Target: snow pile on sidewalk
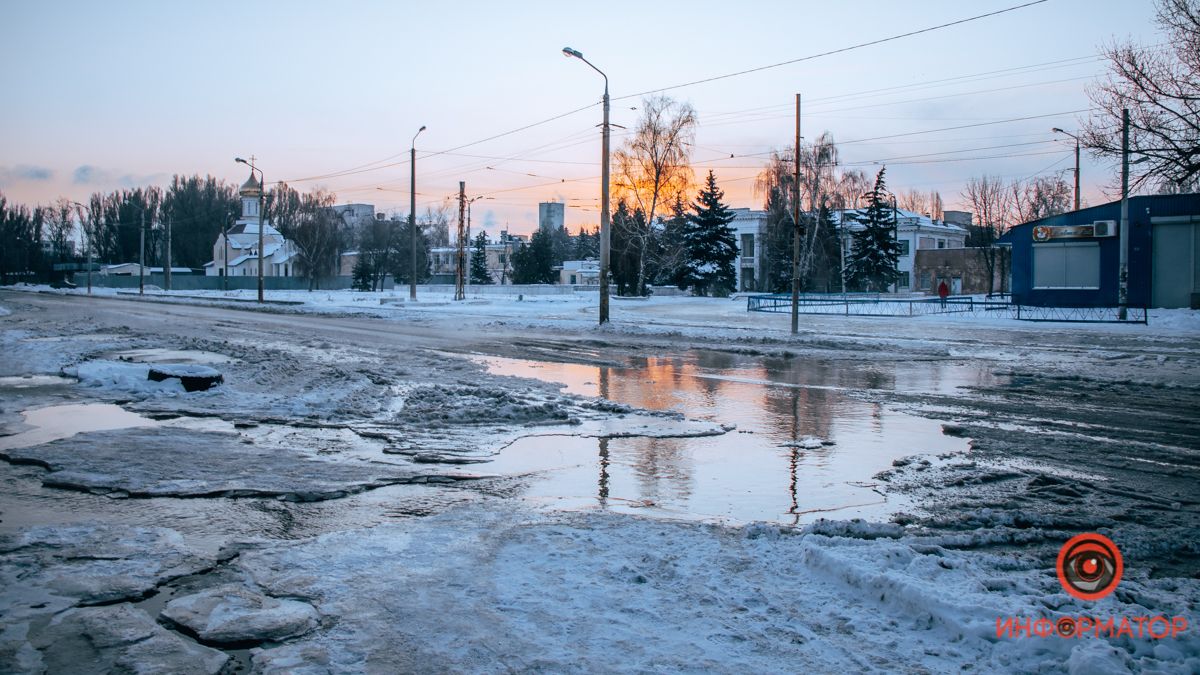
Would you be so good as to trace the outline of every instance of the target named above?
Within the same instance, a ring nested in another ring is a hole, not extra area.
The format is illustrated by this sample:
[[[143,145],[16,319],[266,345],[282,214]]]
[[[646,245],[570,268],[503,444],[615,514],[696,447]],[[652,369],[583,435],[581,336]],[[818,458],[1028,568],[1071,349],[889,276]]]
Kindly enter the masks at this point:
[[[1174,640],[1105,640],[1048,638],[996,638],[997,618],[1096,615],[1192,615],[1200,584],[1194,580],[1129,580],[1118,595],[1086,607],[1062,593],[1052,570],[1014,568],[1010,558],[977,552],[964,554],[900,535],[895,526],[832,522],[800,532],[760,524],[739,528],[657,521],[602,513],[535,513],[503,508],[462,510],[427,519],[323,536],[297,545],[283,545],[243,554],[235,564],[269,596],[302,598],[315,605],[327,627],[295,642],[254,652],[255,666],[266,671],[314,659],[337,671],[480,670],[506,669],[563,672],[634,671],[773,672],[781,671],[1042,670],[1078,665],[1092,669],[1155,668],[1189,670],[1200,668],[1200,642],[1193,632]]]

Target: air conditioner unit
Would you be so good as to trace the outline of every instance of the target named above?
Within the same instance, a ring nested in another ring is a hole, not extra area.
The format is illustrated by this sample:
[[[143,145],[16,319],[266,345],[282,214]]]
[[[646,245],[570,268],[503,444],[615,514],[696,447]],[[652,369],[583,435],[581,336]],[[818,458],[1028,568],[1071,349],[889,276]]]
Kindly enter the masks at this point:
[[[1111,237],[1117,235],[1117,221],[1113,220],[1102,220],[1098,221],[1094,221],[1093,226],[1094,230],[1093,235],[1095,237]]]

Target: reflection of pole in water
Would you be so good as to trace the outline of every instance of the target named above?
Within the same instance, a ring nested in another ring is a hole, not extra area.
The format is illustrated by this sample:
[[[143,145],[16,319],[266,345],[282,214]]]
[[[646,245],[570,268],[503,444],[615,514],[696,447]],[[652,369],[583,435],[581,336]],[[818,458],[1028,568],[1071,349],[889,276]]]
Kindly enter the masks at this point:
[[[610,378],[610,369],[606,366],[599,367],[599,396],[606,399],[609,399]]]
[[[599,478],[598,500],[601,507],[606,507],[609,493],[609,476],[608,472],[609,460],[608,438],[599,438],[599,467],[600,471]]]
[[[792,420],[791,438],[793,442],[789,459],[790,481],[789,489],[791,498],[791,504],[788,512],[794,516],[794,524],[798,523],[799,516],[798,511],[798,476],[799,448],[794,444],[798,442],[799,428],[798,412],[799,396],[799,390],[791,389],[792,404],[791,408]]]

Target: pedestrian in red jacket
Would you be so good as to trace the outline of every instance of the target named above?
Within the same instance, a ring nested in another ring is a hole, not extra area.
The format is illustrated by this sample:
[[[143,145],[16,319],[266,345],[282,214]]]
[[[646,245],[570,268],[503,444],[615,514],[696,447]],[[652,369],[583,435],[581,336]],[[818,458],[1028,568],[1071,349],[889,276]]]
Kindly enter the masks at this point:
[[[944,279],[939,283],[937,291],[941,301],[941,305],[944,309],[946,305],[947,298],[949,295],[949,287]]]

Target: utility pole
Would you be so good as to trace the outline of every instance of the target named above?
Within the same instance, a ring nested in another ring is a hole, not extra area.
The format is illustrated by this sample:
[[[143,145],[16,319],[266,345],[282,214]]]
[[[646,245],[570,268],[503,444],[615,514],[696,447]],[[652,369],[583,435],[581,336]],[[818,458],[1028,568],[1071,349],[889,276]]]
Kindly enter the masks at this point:
[[[1124,321],[1127,317],[1128,289],[1128,264],[1129,228],[1128,205],[1129,179],[1129,112],[1127,108],[1122,111],[1122,180],[1119,237],[1119,266],[1118,319]]]
[[[164,277],[165,289],[171,291],[171,267],[172,263],[171,252],[171,229],[172,231],[171,215],[168,213],[166,222],[165,253]]]
[[[266,184],[261,169],[259,169],[260,184],[259,188],[258,229],[258,267],[257,300],[260,304],[264,303],[264,237],[265,223],[264,214]]]
[[[1075,139],[1075,160],[1074,183],[1074,211],[1080,210],[1080,143],[1077,136]]]
[[[791,320],[791,334],[798,334],[800,275],[800,259],[802,228],[800,217],[800,185],[801,163],[801,95],[797,92],[796,99],[795,165],[793,199],[793,252],[792,275]]]
[[[454,300],[465,300],[465,192],[465,182],[460,180],[459,198],[459,213],[457,234],[456,269],[456,287]]]
[[[223,226],[223,268],[222,283],[224,291],[228,291],[228,279],[229,275],[228,260],[229,253],[228,224],[228,218]]]
[[[410,211],[409,216],[411,257],[410,280],[410,301],[417,301],[417,273],[418,258],[417,251],[418,241],[416,220],[415,183],[415,166],[416,162],[415,147],[416,138],[427,128],[423,124],[413,137],[410,146]]]
[[[139,235],[139,295],[144,295],[144,278],[145,246],[144,207],[140,212]]]
[[[894,245],[899,248],[898,231],[898,212],[896,195],[892,192],[891,196],[893,208],[893,237]],[[897,256],[894,263],[894,284],[895,292],[898,293],[899,289],[899,255],[897,250]]]

